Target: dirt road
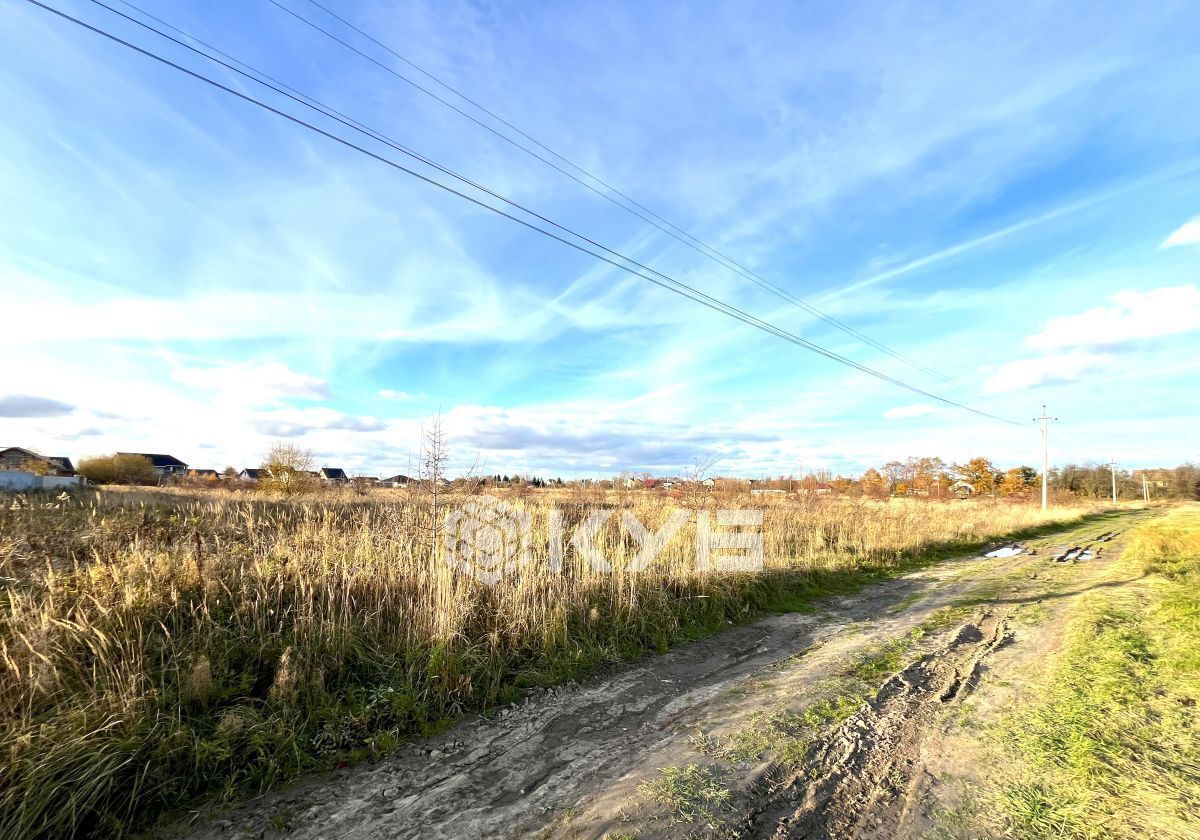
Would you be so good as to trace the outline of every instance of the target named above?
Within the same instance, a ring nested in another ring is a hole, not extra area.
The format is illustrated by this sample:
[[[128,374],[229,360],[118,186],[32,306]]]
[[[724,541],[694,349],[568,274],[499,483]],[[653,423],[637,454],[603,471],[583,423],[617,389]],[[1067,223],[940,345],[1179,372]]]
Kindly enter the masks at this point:
[[[1002,708],[1057,647],[1064,618],[1081,592],[1121,584],[1110,565],[1125,532],[1142,513],[1128,511],[1022,544],[1020,553],[961,557],[826,603],[819,613],[777,615],[644,661],[590,684],[542,692],[486,718],[469,719],[437,739],[411,746],[384,760],[327,774],[178,830],[186,837],[392,838],[871,837],[919,836],[932,830],[954,837],[954,815],[962,813],[964,784],[977,772],[961,732],[971,718]]]

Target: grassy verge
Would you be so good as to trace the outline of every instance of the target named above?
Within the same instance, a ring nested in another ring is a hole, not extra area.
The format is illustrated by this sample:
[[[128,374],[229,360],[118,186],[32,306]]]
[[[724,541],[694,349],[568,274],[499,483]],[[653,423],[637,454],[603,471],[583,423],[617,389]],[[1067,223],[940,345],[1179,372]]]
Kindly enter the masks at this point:
[[[1192,506],[1139,526],[1130,536],[1119,563],[1125,576],[1140,577],[1134,584],[1091,595],[1072,617],[1064,649],[1039,697],[1005,717],[998,730],[1014,762],[1015,773],[1001,783],[999,797],[1008,835],[1025,838],[1194,838],[1200,836],[1200,510]]]
[[[429,548],[437,519],[419,500],[286,503],[106,492],[69,502],[35,498],[0,510],[0,837],[122,836],[198,798],[260,792],[305,772],[388,751],[406,736],[433,733],[463,713],[512,700],[523,687],[574,679],[606,663],[628,660],[752,619],[766,611],[806,609],[817,599],[911,570],[1015,531],[1029,537],[1080,519],[1081,511],[1045,517],[1019,506],[850,503],[768,505],[764,530],[769,567],[759,574],[715,575],[698,573],[686,529],[647,572],[600,574],[575,556],[561,572],[550,572],[545,544],[534,546],[541,563],[490,587],[456,572]],[[588,511],[570,498],[516,502],[540,521],[553,503],[575,527]],[[606,557],[628,559],[637,546],[615,524],[598,538]],[[668,515],[664,500],[640,495],[630,502],[640,519],[653,527]]]

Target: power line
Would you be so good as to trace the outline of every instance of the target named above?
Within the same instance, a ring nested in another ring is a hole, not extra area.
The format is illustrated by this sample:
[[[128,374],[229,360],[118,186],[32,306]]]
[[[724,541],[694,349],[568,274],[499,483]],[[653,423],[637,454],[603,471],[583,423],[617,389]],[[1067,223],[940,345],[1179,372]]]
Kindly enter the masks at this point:
[[[600,189],[447,100],[276,0],[268,0],[272,5],[411,86],[592,192],[605,199],[722,266],[830,325],[909,366],[948,384],[951,379],[907,357],[799,298],[790,292],[742,265],[715,248],[651,210],[614,186],[555,151],[513,124],[422,68],[395,50],[315,0],[308,0],[311,4],[430,79],[604,188]]]
[[[91,0],[97,5],[204,58],[274,91],[300,104],[318,111],[340,123],[389,146],[396,150],[561,230],[643,270],[663,278],[666,282],[684,287],[712,301],[741,313],[743,311],[719,301],[648,266],[614,250],[486,187],[397,142],[385,135],[297,90],[136,6],[126,0],[117,0],[124,5],[245,68],[241,70],[114,8],[99,0]],[[821,348],[821,353],[842,362],[849,363],[865,372],[871,369]],[[890,377],[888,381],[911,387]],[[934,394],[933,399],[943,400]]]
[[[1081,464],[1086,462],[1086,458],[1077,450],[1057,435],[1052,429],[1050,432],[1050,439],[1056,443],[1061,448],[1080,460]],[[1059,418],[1053,418],[1060,421]]]
[[[99,0],[90,0],[95,4],[202,57],[312,109],[316,110],[342,124],[370,137],[451,177],[588,243],[643,270],[659,276],[669,283],[684,285],[659,271],[614,250],[480,184],[399,143],[383,133],[364,124],[203,41],[187,32],[149,13],[127,0],[117,0],[123,5],[166,27],[245,68],[241,70],[114,8]],[[698,294],[708,296],[696,290]]]
[[[1014,421],[941,397],[837,354],[659,272],[648,270],[664,279],[659,280],[633,268],[509,213],[306,121],[130,42],[37,0],[27,0],[33,5],[209,85],[427,183],[617,268],[772,335],[881,380],[942,403],[999,422],[1019,425]],[[633,260],[611,251],[622,261],[645,268]],[[560,229],[584,241],[591,241],[560,225]]]
[[[1084,442],[1072,431],[1070,427],[1060,422],[1060,430],[1066,435],[1069,440],[1074,442],[1078,446],[1086,450],[1090,448],[1090,445]],[[1094,462],[1094,459],[1090,459],[1085,456],[1078,450],[1072,450],[1081,460],[1084,464]]]
[[[882,380],[943,403],[985,417],[1007,423],[1014,422],[931,393],[844,357],[788,332],[690,286],[644,266],[597,243],[592,243],[623,260],[660,276],[664,283],[615,261],[457,190],[267,104],[60,11],[35,0],[29,0],[32,4],[135,51],[328,138],[533,230],[620,269],[785,340]],[[211,60],[217,60],[138,21],[133,21]],[[222,62],[216,62],[266,86],[271,86]],[[551,221],[556,226],[575,237],[590,242],[587,238]],[[467,183],[472,183],[435,163],[429,164]],[[94,0],[92,1],[129,20],[133,19]],[[400,149],[425,162],[423,156]],[[479,188],[506,200],[484,188]],[[368,133],[367,129],[356,129]]]
[[[340,111],[322,103],[314,98],[261,71],[256,69],[214,46],[175,26],[169,23],[126,0],[117,0],[123,5],[137,12],[145,17],[158,23],[194,42],[203,46],[207,49],[247,69],[256,76],[253,80],[263,85],[263,78],[274,84],[267,84],[267,86],[288,97],[294,99],[299,96],[302,103],[310,107],[314,107],[340,122],[361,132],[365,132],[378,140],[407,155],[414,157],[431,166],[455,178],[495,197],[504,202],[557,227],[564,229],[563,226],[544,216],[522,205],[515,203],[470,179],[466,178],[443,167],[427,157],[400,144],[393,139],[375,129],[369,127]],[[92,2],[116,14],[173,42],[201,55],[211,61],[215,61],[230,70],[246,75],[245,73],[225,63],[212,58],[212,56],[207,55],[180,41],[136,19],[117,10],[98,0],[92,0]],[[839,326],[849,333],[858,337],[865,342],[874,346],[886,353],[907,362],[903,357],[896,354],[888,348],[861,334],[849,327],[833,319],[830,323],[836,322]],[[803,301],[797,300],[792,301],[802,308],[812,310],[814,314],[828,321],[829,319],[823,314]],[[601,244],[581,235],[574,231],[569,232],[611,253],[616,253]],[[919,368],[941,379],[946,382],[951,382],[948,378],[941,376],[935,372],[916,366]],[[639,263],[634,263],[646,269],[654,272],[654,269],[650,269]],[[784,295],[789,295],[786,290],[777,290]],[[280,6],[280,8],[294,15],[292,12],[284,7]],[[454,107],[449,103],[445,103],[450,107]],[[622,256],[623,260],[629,258]],[[618,194],[622,194],[614,189]],[[369,56],[363,56],[369,59]],[[321,7],[325,11],[329,11]],[[422,87],[418,89],[424,90]],[[277,85],[280,87],[273,87]],[[470,116],[465,114],[463,116]],[[569,175],[570,173],[563,173]],[[605,182],[599,181],[603,184]]]

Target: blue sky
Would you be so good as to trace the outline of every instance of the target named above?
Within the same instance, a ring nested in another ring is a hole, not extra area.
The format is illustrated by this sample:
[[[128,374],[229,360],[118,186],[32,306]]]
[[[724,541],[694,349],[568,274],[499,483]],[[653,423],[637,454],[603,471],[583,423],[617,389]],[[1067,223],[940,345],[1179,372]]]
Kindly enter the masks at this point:
[[[429,419],[440,411],[457,470],[479,461],[483,471],[602,476],[626,469],[669,474],[711,454],[725,474],[852,472],[905,455],[990,456],[1003,466],[1039,460],[1041,403],[1058,417],[1052,460],[1109,459],[1134,467],[1200,458],[1200,110],[1199,8],[1194,4],[623,4],[337,2],[329,7],[550,147],[779,286],[950,380],[933,378],[846,335],[678,243],[262,0],[143,0],[142,8],[424,154],[625,254],[847,357],[945,397],[1023,422],[1019,427],[986,420],[865,376],[738,323],[557,244],[84,31],[21,0],[0,3],[0,157],[0,442],[76,457],[118,450],[171,452],[196,467],[253,466],[276,439],[312,448],[318,461],[372,474],[407,471]],[[80,0],[46,2],[298,114],[302,109]],[[301,0],[279,0],[401,73],[416,72]]]

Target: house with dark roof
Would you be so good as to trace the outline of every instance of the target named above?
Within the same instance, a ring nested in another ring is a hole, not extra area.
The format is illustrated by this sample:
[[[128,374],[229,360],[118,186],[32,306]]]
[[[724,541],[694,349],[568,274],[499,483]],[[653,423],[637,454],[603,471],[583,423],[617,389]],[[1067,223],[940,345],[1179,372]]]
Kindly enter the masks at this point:
[[[150,461],[156,474],[161,477],[179,476],[186,474],[188,465],[175,457],[164,454],[136,453],[121,452],[117,455],[136,455],[145,458]]]
[[[0,448],[0,469],[13,470],[28,470],[56,476],[72,476],[76,474],[73,464],[67,456],[44,456],[30,450],[20,447]]]
[[[380,479],[378,483],[381,486],[395,488],[406,488],[413,479],[405,474],[398,474],[390,477]]]
[[[243,468],[238,475],[238,480],[249,483],[257,483],[260,479],[261,475],[264,471],[259,468]]]
[[[969,482],[963,480],[959,480],[952,483],[949,489],[961,499],[972,497],[975,493],[975,487]]]
[[[327,483],[334,483],[338,484],[348,482],[348,477],[342,468],[321,467],[318,473],[318,477],[323,481]]]

